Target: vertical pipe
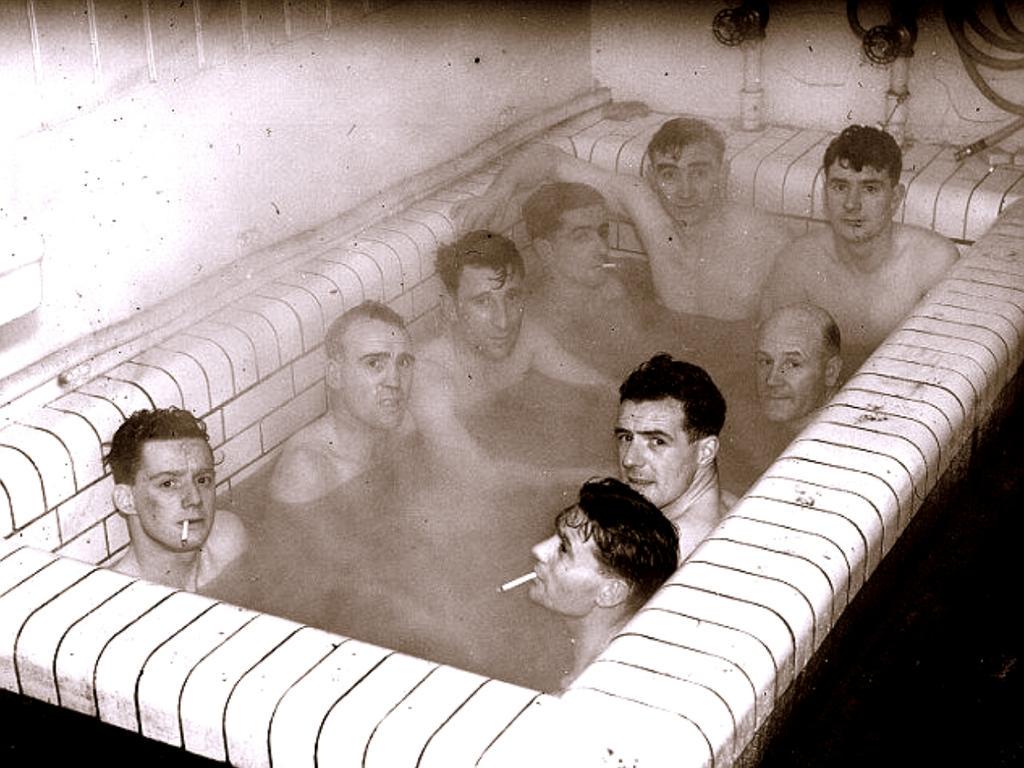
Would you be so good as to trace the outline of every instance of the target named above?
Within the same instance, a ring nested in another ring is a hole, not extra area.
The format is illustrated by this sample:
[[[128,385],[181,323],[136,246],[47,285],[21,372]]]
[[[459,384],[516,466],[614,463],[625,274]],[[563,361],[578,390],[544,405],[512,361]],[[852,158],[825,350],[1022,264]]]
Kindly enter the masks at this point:
[[[248,14],[247,7],[247,0],[239,0],[243,49],[247,57],[251,52],[251,40],[249,32]]]
[[[289,0],[283,0],[284,29],[286,40],[291,40],[292,36],[292,24],[291,9]]]
[[[324,18],[325,24],[325,36],[329,35],[332,25],[332,0],[325,0],[325,14]]]
[[[94,84],[99,84],[102,76],[98,32],[96,16],[95,0],[87,0],[86,7],[87,14],[91,48],[93,72],[93,80]]]
[[[761,38],[744,41],[741,45],[743,56],[743,87],[741,93],[741,125],[743,130],[751,131],[760,130],[764,127],[763,118],[763,94],[761,73],[762,69],[762,51],[763,43]]]
[[[150,82],[157,82],[157,77],[150,11],[149,0],[142,0],[143,22],[147,61],[148,70]]]
[[[909,97],[908,84],[910,57],[901,55],[890,66],[890,82],[889,89],[886,94],[886,118],[883,125],[889,134],[902,146],[906,137],[906,126],[908,118],[908,109],[906,103]]]
[[[37,19],[34,0],[27,0],[26,9],[28,19],[33,60],[34,77],[37,85],[42,83],[42,71],[41,52]]]
[[[205,58],[204,43],[202,23],[202,14],[200,0],[193,0],[194,23],[195,27],[196,42],[197,64],[200,70],[205,67]]]

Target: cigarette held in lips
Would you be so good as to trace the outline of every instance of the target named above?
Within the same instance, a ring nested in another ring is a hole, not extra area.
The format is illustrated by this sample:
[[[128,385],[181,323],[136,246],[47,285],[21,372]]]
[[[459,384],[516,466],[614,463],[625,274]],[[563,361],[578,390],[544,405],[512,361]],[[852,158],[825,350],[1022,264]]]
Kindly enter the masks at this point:
[[[499,592],[506,592],[530,581],[538,577],[535,572],[530,572],[503,584],[498,589]]]
[[[618,269],[620,265],[614,262],[605,262],[600,265],[602,269]]]
[[[181,541],[182,545],[186,544],[188,539],[189,533],[189,527],[190,521],[187,519],[182,522]]]

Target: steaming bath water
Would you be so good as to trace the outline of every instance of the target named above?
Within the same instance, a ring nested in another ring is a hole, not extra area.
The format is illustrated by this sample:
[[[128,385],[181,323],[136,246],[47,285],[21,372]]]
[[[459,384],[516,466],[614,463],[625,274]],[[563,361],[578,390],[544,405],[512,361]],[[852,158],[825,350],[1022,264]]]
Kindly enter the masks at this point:
[[[265,478],[257,478],[235,495],[236,511],[247,520],[255,542],[247,567],[214,589],[216,596],[365,641],[542,690],[554,690],[571,665],[572,647],[561,619],[529,601],[529,586],[500,593],[499,586],[533,569],[531,547],[551,534],[556,512],[574,501],[580,484],[591,476],[616,475],[616,448],[612,434],[617,405],[617,392],[588,392],[532,375],[467,417],[467,427],[488,455],[529,465],[533,482],[499,478],[496,484],[446,471],[433,461],[418,439],[318,503],[292,506],[268,503]],[[653,309],[654,303],[640,299],[641,321],[633,330],[613,328],[616,338],[595,338],[591,324],[562,324],[557,335],[564,344],[618,381],[654,352],[662,351],[706,365],[726,392],[732,390],[716,371],[735,372],[734,358],[721,352],[722,335],[709,334],[702,325]]]

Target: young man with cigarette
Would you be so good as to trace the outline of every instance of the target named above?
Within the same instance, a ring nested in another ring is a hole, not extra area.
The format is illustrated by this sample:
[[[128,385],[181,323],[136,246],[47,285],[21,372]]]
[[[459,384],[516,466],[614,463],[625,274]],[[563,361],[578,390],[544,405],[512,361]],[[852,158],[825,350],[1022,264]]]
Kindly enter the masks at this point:
[[[535,545],[532,551],[537,562],[528,594],[534,602],[561,615],[569,627],[574,653],[572,667],[561,680],[561,689],[567,687],[596,658],[636,612],[677,568],[678,539],[675,528],[654,505],[623,483],[611,478],[589,481],[581,487],[577,502],[561,511],[556,517],[554,535]]]
[[[172,407],[164,409],[141,410],[132,414],[114,433],[105,461],[111,468],[115,484],[112,496],[116,508],[126,519],[130,540],[126,551],[110,567],[116,571],[187,591],[200,592],[240,558],[247,550],[248,538],[241,520],[232,512],[215,509],[215,475],[214,460],[205,425],[188,411]]]
[[[555,182],[539,186],[522,205],[523,221],[541,270],[533,277],[527,310],[549,329],[563,346],[582,352],[599,352],[603,348],[631,349],[637,341],[639,307],[635,306],[618,274],[619,264],[609,260],[609,214],[605,200],[597,190],[584,183]]]

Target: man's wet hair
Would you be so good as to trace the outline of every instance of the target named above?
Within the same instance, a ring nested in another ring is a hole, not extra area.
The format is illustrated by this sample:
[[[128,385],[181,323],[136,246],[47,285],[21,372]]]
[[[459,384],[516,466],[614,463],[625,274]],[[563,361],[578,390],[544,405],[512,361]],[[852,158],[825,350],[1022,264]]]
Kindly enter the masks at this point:
[[[858,173],[866,167],[886,173],[893,186],[899,183],[902,170],[902,152],[894,138],[884,131],[870,126],[852,125],[843,130],[839,135],[830,142],[824,154],[823,165],[826,175],[835,162]]]
[[[647,154],[652,161],[655,153],[671,156],[678,156],[687,146],[701,142],[706,142],[712,146],[719,161],[723,160],[725,152],[725,142],[721,133],[707,122],[699,119],[682,117],[670,119],[661,126],[648,143]]]
[[[680,403],[683,409],[684,430],[691,441],[719,434],[724,424],[726,412],[726,403],[722,394],[707,372],[699,366],[685,361],[677,360],[665,353],[659,353],[642,363],[631,372],[619,388],[620,401],[646,402],[673,399]]]
[[[452,296],[456,295],[463,270],[469,266],[486,268],[496,271],[501,285],[513,275],[525,276],[525,266],[522,258],[514,243],[504,236],[484,230],[476,230],[468,233],[450,244],[442,246],[438,249],[436,257],[436,271],[448,291]]]
[[[631,587],[627,603],[633,610],[640,608],[678,567],[678,535],[675,525],[652,503],[624,483],[612,478],[592,479],[582,485],[577,503],[560,512],[555,521],[556,531],[572,528],[578,531],[583,541],[592,540],[595,546],[595,559],[608,574],[622,578]]]
[[[529,196],[522,206],[522,216],[530,239],[549,238],[562,224],[561,217],[565,212],[597,205],[606,207],[606,201],[597,190],[586,184],[566,182],[557,182],[542,185]]]
[[[110,466],[116,484],[133,484],[140,463],[143,445],[148,441],[174,440],[196,438],[209,442],[206,425],[189,411],[173,407],[135,411],[116,429],[103,462]]]
[[[405,323],[401,315],[389,307],[379,302],[372,300],[367,300],[343,313],[332,322],[325,335],[325,352],[329,358],[337,360],[343,355],[343,338],[348,329],[357,322],[363,320],[376,320],[391,325],[400,330],[405,330]]]

